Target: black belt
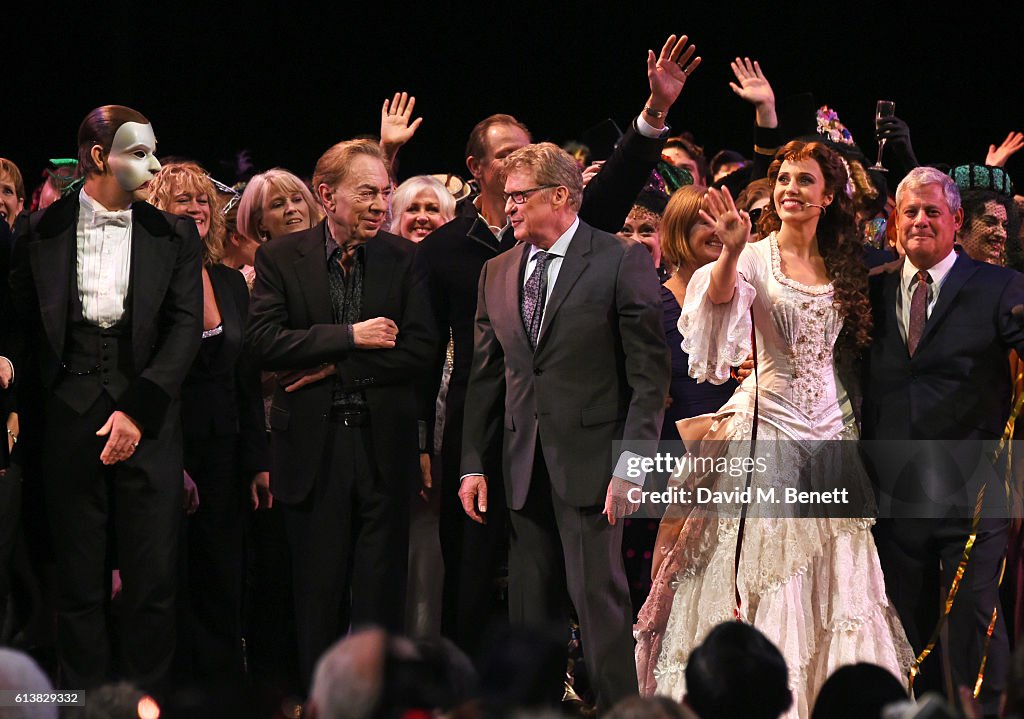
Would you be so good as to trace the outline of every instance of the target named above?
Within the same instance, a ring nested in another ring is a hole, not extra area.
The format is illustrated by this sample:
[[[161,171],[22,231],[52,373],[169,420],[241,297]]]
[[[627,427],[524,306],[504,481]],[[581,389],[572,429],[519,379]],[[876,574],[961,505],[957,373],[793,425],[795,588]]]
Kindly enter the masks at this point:
[[[369,412],[364,408],[348,406],[333,406],[330,411],[329,416],[330,422],[342,424],[347,427],[360,427],[369,425]]]

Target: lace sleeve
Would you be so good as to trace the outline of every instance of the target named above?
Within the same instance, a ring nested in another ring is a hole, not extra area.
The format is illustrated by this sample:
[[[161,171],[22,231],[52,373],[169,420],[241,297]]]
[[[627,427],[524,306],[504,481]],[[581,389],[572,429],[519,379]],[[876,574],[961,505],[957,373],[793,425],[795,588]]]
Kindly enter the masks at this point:
[[[722,304],[713,304],[706,296],[714,263],[698,268],[689,282],[679,321],[679,330],[683,337],[682,348],[689,356],[689,376],[700,382],[708,381],[720,385],[729,379],[731,368],[741,363],[751,351],[751,323],[749,311],[756,294],[754,286],[745,278],[742,267],[738,268],[736,291],[731,302]],[[744,264],[742,255],[740,265]]]

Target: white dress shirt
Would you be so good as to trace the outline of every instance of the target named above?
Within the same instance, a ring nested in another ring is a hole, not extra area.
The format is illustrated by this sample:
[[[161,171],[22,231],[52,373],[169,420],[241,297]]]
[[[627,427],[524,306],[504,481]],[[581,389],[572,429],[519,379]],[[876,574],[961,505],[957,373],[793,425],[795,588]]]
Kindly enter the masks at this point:
[[[114,325],[123,315],[129,286],[131,262],[132,210],[109,211],[86,193],[84,189],[80,193],[80,209],[77,230],[77,284],[84,319],[105,328]]]
[[[900,291],[897,296],[897,315],[899,319],[899,326],[902,337],[906,342],[912,296],[917,286],[917,274],[920,270],[906,257],[902,267],[900,282]],[[937,302],[941,290],[941,286],[955,262],[957,258],[955,250],[951,250],[947,256],[927,271],[931,278],[928,301],[926,307],[926,318],[930,318],[932,312]]]

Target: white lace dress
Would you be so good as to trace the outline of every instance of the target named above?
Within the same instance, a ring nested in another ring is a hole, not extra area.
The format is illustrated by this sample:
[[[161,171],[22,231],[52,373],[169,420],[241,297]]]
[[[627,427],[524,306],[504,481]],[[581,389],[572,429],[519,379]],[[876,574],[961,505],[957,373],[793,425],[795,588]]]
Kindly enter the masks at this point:
[[[742,619],[754,625],[779,647],[787,662],[795,702],[789,716],[808,718],[818,689],[832,671],[842,665],[862,661],[877,664],[904,678],[913,656],[895,612],[889,604],[868,518],[779,518],[779,506],[754,501],[749,506],[737,573],[735,555],[739,519],[698,503],[674,506],[663,520],[656,549],[657,572],[650,597],[640,613],[637,629],[637,661],[641,692],[681,698],[685,692],[684,670],[687,657],[717,623],[734,618],[736,588],[741,596]],[[721,384],[751,350],[751,306],[757,341],[757,383],[751,375],[714,417],[703,420],[710,429],[700,442],[699,456],[748,457],[755,391],[759,391],[757,455],[772,457],[766,470],[752,473],[752,490],[794,486],[813,487],[817,477],[831,486],[839,476],[853,506],[873,507],[869,482],[852,442],[827,442],[858,437],[851,404],[833,365],[833,348],[843,323],[834,306],[832,285],[809,287],[785,277],[782,272],[775,235],[747,246],[739,259],[737,291],[731,304],[715,305],[705,300],[712,264],[699,269],[690,280],[679,324],[692,378]],[[747,475],[712,474],[676,478],[677,484],[729,490],[743,487]]]

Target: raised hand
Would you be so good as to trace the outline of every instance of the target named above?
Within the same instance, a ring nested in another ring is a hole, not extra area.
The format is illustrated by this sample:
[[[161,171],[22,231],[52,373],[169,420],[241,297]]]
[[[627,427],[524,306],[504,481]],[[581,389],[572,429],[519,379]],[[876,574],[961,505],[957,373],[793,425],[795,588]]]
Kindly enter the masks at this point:
[[[719,189],[709,188],[699,213],[701,218],[714,227],[715,235],[723,244],[724,251],[738,255],[747,244],[751,222],[749,215],[746,211],[738,210],[728,188]]]
[[[886,151],[892,150],[901,163],[909,169],[918,166],[918,162],[912,146],[909,125],[903,120],[893,115],[888,117],[880,118],[876,121],[876,137],[877,141],[886,140]]]
[[[694,57],[695,46],[691,45],[687,46],[688,38],[685,34],[678,37],[673,34],[668,37],[656,59],[653,50],[648,50],[647,71],[651,93],[649,105],[652,109],[665,112],[674,104],[687,80],[701,62],[701,57]]]
[[[586,187],[589,183],[601,170],[605,162],[604,160],[592,162],[588,167],[583,170],[582,174],[583,186]]]
[[[1024,147],[1024,135],[1020,132],[1010,132],[1002,143],[998,147],[990,144],[984,165],[996,167],[1004,167],[1008,159],[1014,154]]]
[[[752,61],[748,58],[737,58],[729,64],[730,65],[738,83],[730,82],[729,85],[733,92],[746,101],[756,105],[767,103],[774,104],[775,100],[773,89],[756,60]]]
[[[758,62],[749,58],[737,58],[729,64],[736,78],[736,83],[730,81],[729,86],[736,95],[755,106],[757,113],[758,125],[764,127],[776,127],[778,123],[775,111],[775,98],[773,89],[762,71]]]
[[[422,122],[422,117],[410,123],[410,119],[415,105],[415,97],[411,96],[406,92],[395,93],[393,100],[384,99],[381,113],[381,125],[380,129],[381,145],[387,151],[395,152],[412,138]]]

